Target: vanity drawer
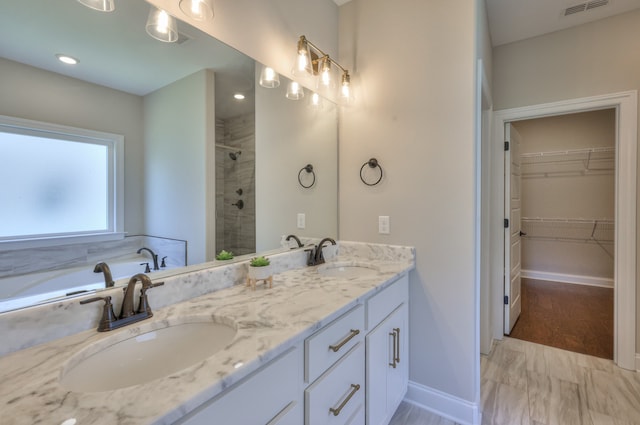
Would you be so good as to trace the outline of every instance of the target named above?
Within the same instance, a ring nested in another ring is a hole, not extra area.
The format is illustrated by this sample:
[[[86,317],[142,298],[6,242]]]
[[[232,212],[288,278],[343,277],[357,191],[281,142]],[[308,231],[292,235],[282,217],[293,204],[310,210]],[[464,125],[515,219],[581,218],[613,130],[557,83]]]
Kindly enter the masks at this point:
[[[328,368],[359,342],[364,340],[364,309],[361,304],[331,323],[323,328],[319,331],[305,340],[305,382],[310,383],[317,379]]]
[[[296,347],[290,350],[228,390],[210,400],[180,420],[176,424],[198,425],[223,424],[264,425],[285,425],[302,423],[303,409],[301,391],[302,354],[300,348]]]
[[[408,302],[408,276],[404,275],[385,289],[370,298],[367,302],[367,330],[371,330],[379,324],[401,304]]]
[[[365,354],[364,343],[360,342],[341,359],[305,390],[305,425],[364,425],[365,381]]]

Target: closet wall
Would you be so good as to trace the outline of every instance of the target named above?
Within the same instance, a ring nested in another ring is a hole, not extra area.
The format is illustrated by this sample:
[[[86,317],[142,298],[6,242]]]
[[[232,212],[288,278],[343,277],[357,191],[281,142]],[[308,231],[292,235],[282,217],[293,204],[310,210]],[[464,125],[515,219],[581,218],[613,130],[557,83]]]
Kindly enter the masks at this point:
[[[522,137],[521,154],[522,231],[528,234],[522,238],[522,263],[523,277],[579,283],[613,286],[613,249],[615,193],[615,109],[515,122],[514,125]]]

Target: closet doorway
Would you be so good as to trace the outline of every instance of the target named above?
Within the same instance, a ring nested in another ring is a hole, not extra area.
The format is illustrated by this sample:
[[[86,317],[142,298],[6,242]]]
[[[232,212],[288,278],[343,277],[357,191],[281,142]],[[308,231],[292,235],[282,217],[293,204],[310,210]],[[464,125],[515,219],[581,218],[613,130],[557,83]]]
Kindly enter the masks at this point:
[[[494,111],[493,118],[491,152],[489,160],[483,164],[488,167],[491,177],[488,185],[485,189],[489,191],[491,217],[490,228],[490,292],[487,311],[492,315],[489,319],[493,339],[502,339],[504,335],[504,315],[505,273],[504,255],[505,251],[503,222],[505,209],[504,194],[504,158],[505,124],[531,119],[614,108],[616,112],[615,179],[616,183],[615,198],[614,319],[614,362],[620,367],[631,370],[636,370],[636,268],[637,258],[636,207],[637,143],[638,96],[636,91],[621,92]]]
[[[510,258],[521,260],[511,265],[520,267],[521,287],[518,300],[521,307],[520,316],[510,330],[504,331],[512,337],[613,360],[614,311],[615,181],[616,109],[604,109],[592,111],[525,120],[510,123],[512,137],[519,136],[519,149],[511,151],[512,163],[519,163],[518,184],[508,184],[512,200],[515,194],[519,202],[519,223],[511,223],[511,228],[519,231],[520,256],[511,252]]]

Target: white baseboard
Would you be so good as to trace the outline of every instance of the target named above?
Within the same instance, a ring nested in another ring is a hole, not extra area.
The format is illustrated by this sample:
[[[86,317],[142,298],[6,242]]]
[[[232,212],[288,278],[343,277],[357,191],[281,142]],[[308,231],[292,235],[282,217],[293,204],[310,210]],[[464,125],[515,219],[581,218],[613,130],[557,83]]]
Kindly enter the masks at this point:
[[[440,416],[462,425],[481,425],[481,417],[478,405],[421,384],[410,381],[408,385],[408,390],[404,401],[411,403]]]
[[[530,270],[523,270],[521,272],[521,277],[525,278],[550,281],[566,283],[613,288],[614,286],[614,280],[607,278],[590,276],[566,274],[549,272]]]

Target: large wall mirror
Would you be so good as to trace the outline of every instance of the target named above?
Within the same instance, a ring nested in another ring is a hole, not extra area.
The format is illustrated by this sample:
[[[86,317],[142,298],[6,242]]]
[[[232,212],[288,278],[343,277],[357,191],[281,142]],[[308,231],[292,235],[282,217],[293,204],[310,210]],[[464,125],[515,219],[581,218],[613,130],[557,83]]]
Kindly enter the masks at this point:
[[[144,30],[151,5],[142,0],[118,1],[115,12],[97,12],[73,0],[4,0],[0,17],[0,115],[122,135],[125,141],[124,168],[124,230],[130,235],[144,235],[188,241],[186,263],[190,266],[210,262],[221,249],[243,254],[279,249],[282,235],[293,234],[309,237],[337,237],[337,107],[326,100],[319,106],[310,106],[310,91],[304,99],[293,101],[285,97],[288,80],[281,76],[279,88],[263,88],[257,83],[263,65],[184,22],[178,21],[179,41],[167,44],[151,38]],[[315,181],[309,189],[301,186],[299,176],[308,185],[307,172],[302,169],[311,163]],[[67,54],[80,60],[75,66],[59,62],[55,54]],[[298,216],[304,214],[305,228],[298,228]],[[0,185],[18,185],[20,181],[2,181]],[[0,243],[0,269],[5,248]]]

